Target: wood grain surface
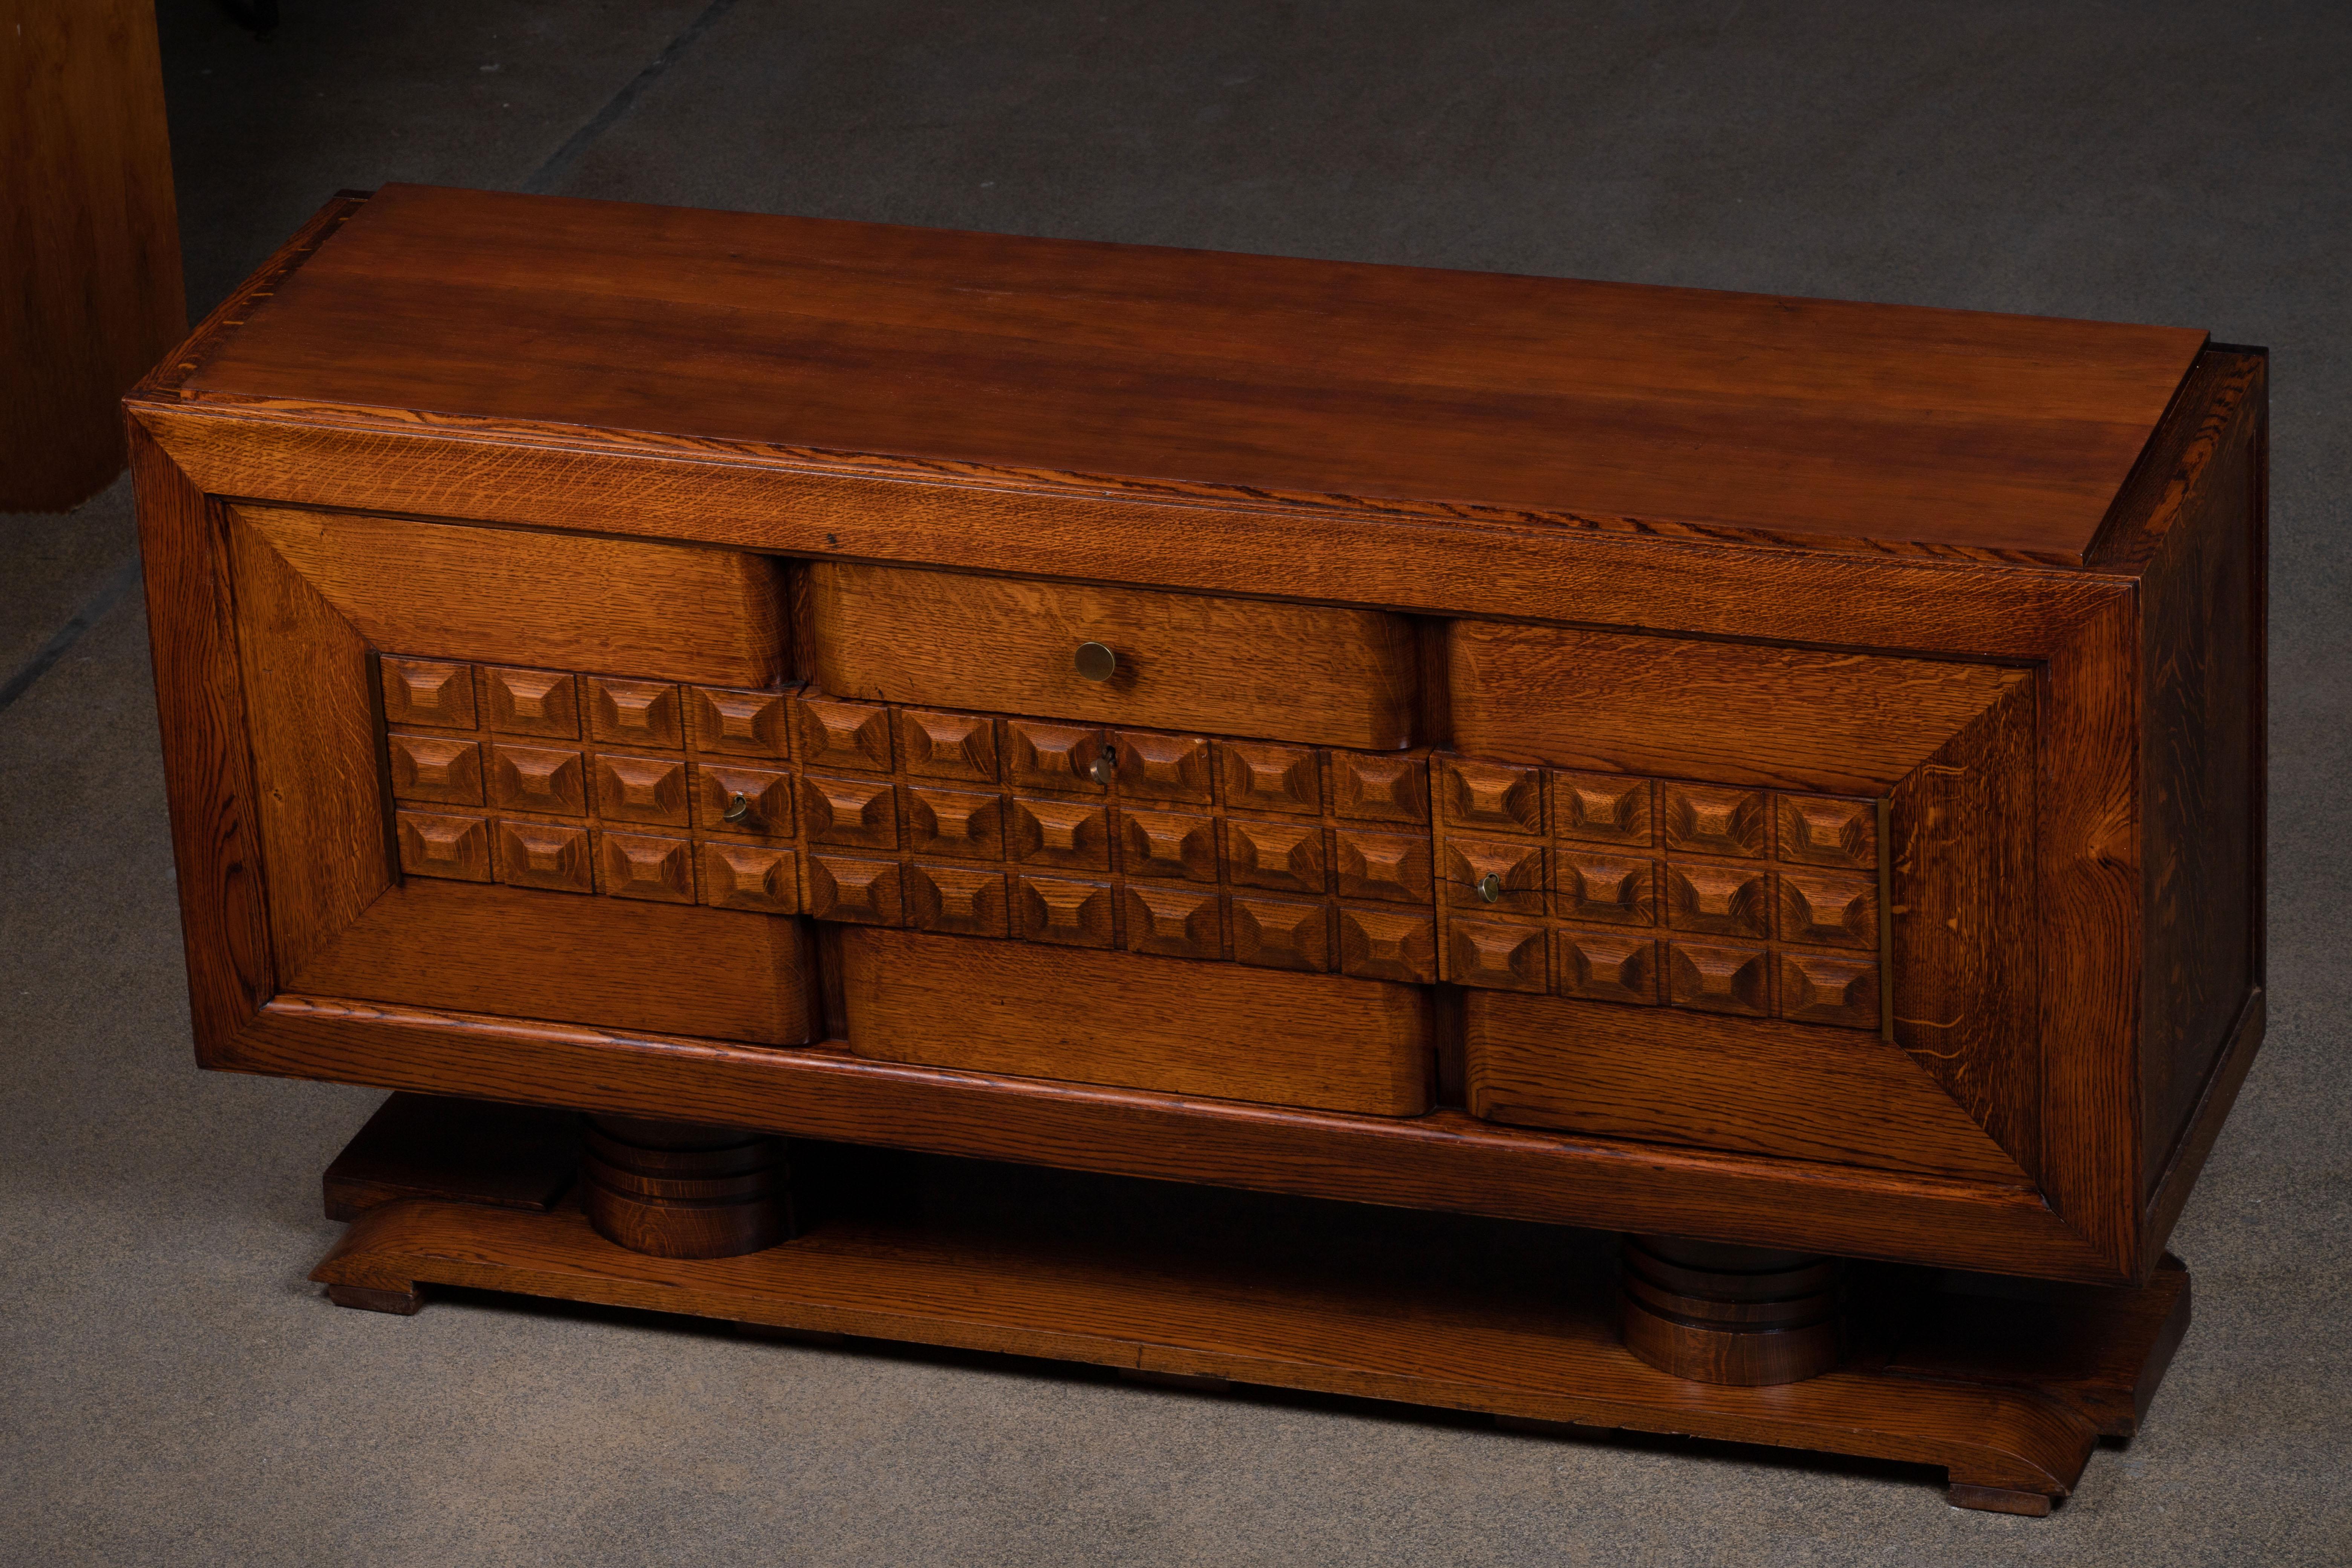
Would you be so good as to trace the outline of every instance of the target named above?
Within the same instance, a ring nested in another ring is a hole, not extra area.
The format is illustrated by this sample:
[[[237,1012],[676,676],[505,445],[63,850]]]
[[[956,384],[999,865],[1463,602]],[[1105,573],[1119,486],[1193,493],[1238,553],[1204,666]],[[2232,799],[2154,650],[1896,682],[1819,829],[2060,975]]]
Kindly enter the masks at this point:
[[[1448,626],[1446,664],[1455,750],[1492,758],[1853,794],[1884,794],[2008,689],[2029,679],[2025,672],[1986,664],[1898,659],[1852,653],[1623,635],[1465,619]]]
[[[1468,1107],[1472,1113],[1506,1122],[1832,1163],[1851,1163],[2028,1187],[2028,1178],[1936,1081],[1894,1046],[1869,1034],[1758,1018],[1734,1018],[1475,989],[1463,1002]]]
[[[383,190],[189,385],[195,390],[714,437],[919,460],[1011,463],[1081,474],[1218,481],[1261,489],[1511,505],[1804,534],[2021,551],[2077,561],[2204,339],[2192,331],[1055,241],[392,185]]]
[[[967,708],[1085,721],[1199,729],[1377,751],[1414,744],[1419,662],[1411,622],[1370,611],[821,563],[807,572],[814,684],[835,696]],[[1111,648],[1118,667],[1108,680],[1087,680],[1074,670],[1075,650],[1090,640]]]
[[[646,678],[749,687],[767,685],[784,675],[783,586],[777,564],[761,556],[619,540],[527,532],[248,505],[236,511],[381,652],[418,652],[497,663],[630,672]]]
[[[1375,1115],[1413,1116],[1430,1109],[1433,1069],[1433,1007],[1425,988],[1341,976],[1195,964],[1139,953],[1079,952],[971,942],[907,931],[856,929],[840,940],[848,1045],[860,1057]]]
[[[293,975],[389,886],[394,875],[385,825],[388,803],[378,756],[376,679],[368,646],[348,621],[245,520],[232,510],[227,520],[228,557],[235,583],[235,616],[264,847],[268,858],[268,898],[272,942],[279,973]]]
[[[0,52],[0,148],[5,148],[6,173],[0,182],[0,334],[7,366],[0,380],[0,511],[66,511],[93,494],[121,470],[126,452],[118,399],[178,342],[187,326],[174,192],[154,7],[145,0],[18,0],[0,15],[9,35]]]
[[[572,1026],[400,1005],[341,1001],[287,992],[205,1066],[755,1128],[782,1133],[1249,1189],[1761,1245],[2110,1284],[2127,1278],[2123,1267],[2094,1251],[2032,1191],[1894,1172],[1706,1152],[1505,1126],[1443,1109],[1414,1118],[1368,1117],[866,1060],[836,1040],[805,1050],[764,1049],[604,1026]]]
[[[684,904],[593,898],[553,891],[412,876],[388,890],[324,944],[293,977],[292,984],[340,995],[654,1031],[712,1036],[769,1045],[795,1045],[812,1038],[813,984],[801,921]]]
[[[195,1045],[200,1062],[224,1046],[278,989],[265,909],[259,815],[239,667],[226,542],[226,511],[192,485],[153,437],[133,421],[129,437],[170,823]]]

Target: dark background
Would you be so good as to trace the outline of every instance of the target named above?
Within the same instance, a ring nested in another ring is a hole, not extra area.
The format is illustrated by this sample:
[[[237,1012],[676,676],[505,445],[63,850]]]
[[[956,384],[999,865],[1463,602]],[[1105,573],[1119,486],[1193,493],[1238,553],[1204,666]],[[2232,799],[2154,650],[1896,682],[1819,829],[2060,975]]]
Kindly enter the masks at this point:
[[[2079,1494],[2046,1522],[1947,1510],[1937,1473],[1655,1440],[1562,1441],[1340,1401],[1171,1394],[1008,1359],[758,1345],[616,1314],[445,1304],[406,1321],[333,1310],[302,1277],[336,1232],[318,1214],[317,1173],[377,1099],[369,1091],[197,1074],[192,1067],[126,489],[68,514],[0,524],[0,678],[51,659],[0,719],[0,1563],[2339,1563],[2352,1557],[2352,1366],[2339,1326],[2352,1268],[2347,1047],[2352,610],[2344,496],[2352,481],[2352,6],[2088,4],[792,4],[778,0],[285,0],[284,24],[260,41],[200,0],[166,0],[160,14],[192,316],[200,316],[334,190],[404,180],[1053,235],[2165,322],[2273,348],[2271,1037],[2173,1242],[2197,1275],[2197,1320],[2139,1440],[2094,1458]]]

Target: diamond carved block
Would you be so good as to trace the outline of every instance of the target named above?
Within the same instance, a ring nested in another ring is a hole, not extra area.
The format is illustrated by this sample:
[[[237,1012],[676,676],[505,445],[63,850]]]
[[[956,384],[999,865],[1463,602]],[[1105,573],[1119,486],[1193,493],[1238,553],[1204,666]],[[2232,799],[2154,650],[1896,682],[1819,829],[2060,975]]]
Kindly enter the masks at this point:
[[[1556,989],[1560,995],[1646,1005],[1655,1005],[1659,999],[1659,977],[1654,940],[1622,934],[1560,928],[1554,932]]]
[[[1339,910],[1340,969],[1347,974],[1420,984],[1436,980],[1436,939],[1434,921],[1425,913],[1395,910],[1361,909],[1343,906]]]
[[[588,679],[591,737],[593,741],[656,749],[676,750],[683,746],[682,711],[676,685],[591,676]]]
[[[1875,802],[1863,799],[1784,795],[1778,797],[1778,857],[1782,862],[1869,870],[1877,863],[1877,828]]]
[[[766,846],[713,840],[701,845],[703,901],[712,907],[788,916],[799,911],[799,897],[795,852]]]
[[[1109,820],[1107,806],[1085,801],[1016,799],[1007,803],[1006,857],[1021,863],[1083,870],[1108,871],[1110,868]]]
[[[1882,1021],[1878,963],[1870,959],[1782,951],[1778,956],[1781,1016],[1793,1021],[1874,1027]]]
[[[1024,720],[1004,721],[1006,781],[1015,787],[1101,795],[1108,786],[1094,777],[1095,764],[1106,745],[1102,730],[1054,724]]]
[[[1440,760],[1441,795],[1444,820],[1451,825],[1496,828],[1506,831],[1536,834],[1542,832],[1542,769],[1450,757]]]
[[[406,874],[484,882],[491,880],[492,870],[490,841],[487,824],[482,817],[402,811],[396,814],[395,827],[401,868]]]
[[[497,880],[509,885],[583,893],[593,891],[593,865],[590,835],[584,827],[503,819],[498,824],[495,837]]]
[[[1313,748],[1257,742],[1219,742],[1215,747],[1226,805],[1233,809],[1313,815],[1320,808],[1320,773]]]
[[[1119,816],[1119,868],[1124,875],[1214,883],[1218,879],[1217,826],[1212,817],[1176,812],[1126,810]]]
[[[461,729],[476,728],[476,709],[470,667],[462,663],[385,657],[380,660],[382,688],[385,717],[389,723]]]
[[[1653,787],[1649,780],[1580,772],[1556,771],[1552,774],[1553,829],[1557,838],[1646,847],[1654,843]]]
[[[1320,822],[1299,819],[1261,819],[1229,817],[1225,821],[1227,873],[1234,884],[1307,893],[1324,892],[1326,879],[1323,830]]]
[[[1209,742],[1199,737],[1123,731],[1112,732],[1118,784],[1122,795],[1141,800],[1207,805],[1213,798],[1213,777]]]
[[[394,795],[400,800],[451,805],[480,805],[484,800],[479,743],[470,740],[393,733],[387,739]]]
[[[573,741],[581,738],[576,678],[564,672],[487,666],[478,671],[478,694],[486,727],[499,733]]]
[[[1215,959],[1223,956],[1223,927],[1221,901],[1213,889],[1129,883],[1127,887],[1127,947],[1133,952],[1201,959]]]
[[[878,861],[812,853],[809,857],[807,913],[814,918],[843,922],[897,926],[902,923],[903,909],[900,867],[897,861]]]
[[[901,785],[908,847],[913,853],[976,860],[1003,859],[1003,805],[999,795],[922,785]]]
[[[1448,921],[1445,937],[1445,979],[1457,984],[1538,993],[1548,990],[1547,929],[1541,926],[1456,918]]]
[[[973,867],[910,863],[904,868],[908,924],[916,929],[976,936],[1004,937],[1009,934],[1009,910],[1004,872]]]
[[[696,747],[701,752],[774,759],[784,759],[789,753],[785,697],[777,692],[705,687],[689,688],[689,705]]]
[[[1852,873],[1785,868],[1778,875],[1777,937],[1784,942],[1875,950],[1880,941],[1880,915],[1876,878]]]
[[[1424,758],[1336,751],[1329,753],[1333,815],[1357,820],[1412,823],[1428,821],[1427,767]]]
[[[813,843],[895,850],[898,840],[892,786],[885,780],[820,777],[813,774],[803,776],[801,795],[806,837]]]
[[[1554,851],[1554,888],[1556,912],[1565,919],[1645,927],[1656,923],[1658,910],[1658,868],[1654,860],[1606,854],[1587,849],[1564,847]]]
[[[1336,889],[1339,896],[1427,905],[1433,897],[1433,868],[1430,842],[1425,837],[1370,832],[1350,826],[1338,826],[1331,833]]]
[[[1013,879],[1013,908],[1014,933],[1029,940],[1076,946],[1106,948],[1114,945],[1114,891],[1107,882],[1076,881],[1017,873]]]
[[[576,816],[586,815],[586,775],[582,752],[572,750],[499,744],[494,746],[490,773],[490,804],[509,809]]]
[[[992,784],[997,779],[997,748],[993,721],[974,715],[900,710],[896,714],[899,751],[905,773],[915,777]]]
[[[685,839],[609,831],[599,834],[598,879],[601,892],[615,897],[677,903],[694,902],[694,883],[691,843]]]
[[[1763,858],[1769,851],[1771,823],[1765,795],[1760,791],[1672,784],[1663,786],[1663,813],[1667,849],[1747,858]]]
[[[800,761],[807,767],[888,773],[892,765],[889,710],[882,706],[812,697],[797,700],[793,706],[800,734]]]
[[[1766,938],[1771,931],[1771,876],[1761,868],[1693,861],[1669,861],[1664,871],[1667,923],[1678,931],[1711,934]]]
[[[638,757],[614,753],[596,753],[593,764],[593,795],[598,816],[605,820],[653,826],[687,826],[689,816],[688,781],[685,764],[678,759]]]
[[[1441,847],[1440,874],[1448,904],[1464,910],[1540,915],[1545,912],[1545,850],[1541,845],[1500,841],[1483,841],[1447,837]],[[1496,896],[1489,900],[1482,889],[1489,875],[1496,879]]]
[[[1324,904],[1234,895],[1230,900],[1234,957],[1237,961],[1259,966],[1320,973],[1328,969],[1328,918]]]
[[[1771,1014],[1771,954],[1760,947],[1692,943],[1679,941],[1668,943],[1667,975],[1669,999],[1677,1005],[1721,1013],[1762,1016]]]
[[[696,825],[706,832],[788,837],[793,833],[793,794],[791,775],[780,770],[704,761],[691,770]]]

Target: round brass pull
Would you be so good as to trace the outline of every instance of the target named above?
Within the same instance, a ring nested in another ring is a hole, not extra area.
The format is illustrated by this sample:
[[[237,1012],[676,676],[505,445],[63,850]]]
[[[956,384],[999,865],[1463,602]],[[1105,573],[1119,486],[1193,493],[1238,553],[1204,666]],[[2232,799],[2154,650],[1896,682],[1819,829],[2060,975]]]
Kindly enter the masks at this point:
[[[1484,901],[1491,904],[1498,901],[1503,892],[1502,880],[1496,873],[1490,872],[1483,876],[1475,885],[1477,891]]]
[[[722,816],[723,820],[731,823],[742,822],[751,813],[751,804],[745,794],[739,792],[733,795]]]
[[[1100,642],[1087,641],[1079,645],[1075,654],[1074,667],[1079,677],[1093,683],[1106,681],[1115,674],[1118,667],[1117,656],[1111,648]]]

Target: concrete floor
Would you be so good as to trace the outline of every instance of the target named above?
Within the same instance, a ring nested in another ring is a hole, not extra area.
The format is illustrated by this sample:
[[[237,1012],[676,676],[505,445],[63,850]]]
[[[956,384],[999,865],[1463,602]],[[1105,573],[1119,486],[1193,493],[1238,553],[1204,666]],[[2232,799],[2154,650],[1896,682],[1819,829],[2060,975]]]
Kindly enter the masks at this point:
[[[2270,1039],[2173,1243],[2197,1273],[2198,1319],[2138,1441],[2095,1457],[2078,1494],[2045,1522],[1948,1510],[1934,1473],[1660,1441],[1559,1441],[1341,1401],[1184,1395],[1011,1360],[747,1343],[630,1316],[459,1302],[405,1321],[333,1310],[302,1277],[337,1232],[318,1215],[317,1173],[377,1099],[371,1091],[197,1074],[190,1064],[143,624],[121,486],[68,517],[0,519],[0,679],[40,668],[0,717],[0,1551],[5,1563],[2328,1563],[2352,1561],[2352,1372],[2337,1310],[2352,1286],[2347,897],[2352,884],[2350,495],[2352,8],[2318,5],[1140,4],[949,5],[902,0],[285,0],[286,24],[257,42],[200,0],[162,5],[192,310],[201,313],[334,189],[402,179],[993,229],[2159,321],[2274,348],[2272,996]]]

